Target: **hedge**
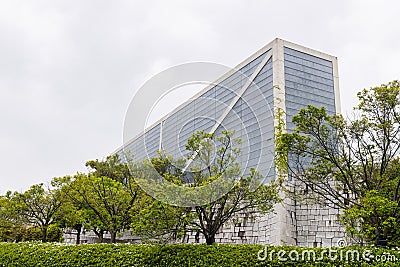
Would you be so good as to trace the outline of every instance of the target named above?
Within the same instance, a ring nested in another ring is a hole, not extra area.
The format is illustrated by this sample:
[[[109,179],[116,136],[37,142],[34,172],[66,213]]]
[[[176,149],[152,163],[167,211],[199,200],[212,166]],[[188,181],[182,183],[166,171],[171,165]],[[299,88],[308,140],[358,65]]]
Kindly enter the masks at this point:
[[[329,249],[317,248],[313,249],[296,247],[265,247],[261,245],[190,245],[186,244],[176,245],[153,245],[107,244],[73,245],[54,243],[0,243],[0,266],[176,266],[180,267],[189,266],[297,266],[400,266],[400,250],[396,250],[372,248],[361,248],[347,247],[331,254],[337,256],[336,259],[329,258]],[[350,258],[352,253],[359,253],[359,260]],[[315,260],[310,256],[312,252],[316,254]],[[361,257],[368,249],[367,257]],[[268,256],[263,260],[266,250]],[[324,258],[318,259],[321,254]]]

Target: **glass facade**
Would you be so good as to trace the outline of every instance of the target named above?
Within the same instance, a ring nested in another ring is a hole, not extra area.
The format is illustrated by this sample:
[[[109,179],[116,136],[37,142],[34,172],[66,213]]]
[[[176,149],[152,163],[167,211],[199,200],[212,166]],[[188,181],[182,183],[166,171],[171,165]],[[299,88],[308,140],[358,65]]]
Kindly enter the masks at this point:
[[[300,109],[305,107],[309,104],[319,107],[325,106],[328,114],[336,114],[335,101],[333,71],[333,66],[332,62],[327,60],[285,47],[284,52],[285,80],[285,93],[287,124],[287,129],[289,132],[293,130],[295,126],[292,122],[292,117],[297,114]]]
[[[157,150],[165,151],[175,159],[184,158],[187,153],[185,147],[187,139],[196,131],[203,130],[207,132],[216,127],[216,135],[223,130],[235,130],[235,136],[242,140],[240,156],[238,160],[245,174],[249,172],[250,168],[256,168],[268,181],[274,178],[274,117],[273,112],[274,102],[273,87],[274,81],[273,77],[274,55],[271,49],[267,49],[224,80],[203,93],[154,125],[143,134],[124,147],[134,155],[136,160],[140,160],[157,156]],[[288,47],[284,47],[284,74],[287,127],[288,131],[293,130],[292,116],[308,104],[327,107],[328,113],[335,113],[335,101],[333,71],[332,62]],[[238,100],[236,97],[250,77],[254,79]],[[219,125],[217,121],[228,109],[229,111]],[[121,148],[117,153],[123,153]]]

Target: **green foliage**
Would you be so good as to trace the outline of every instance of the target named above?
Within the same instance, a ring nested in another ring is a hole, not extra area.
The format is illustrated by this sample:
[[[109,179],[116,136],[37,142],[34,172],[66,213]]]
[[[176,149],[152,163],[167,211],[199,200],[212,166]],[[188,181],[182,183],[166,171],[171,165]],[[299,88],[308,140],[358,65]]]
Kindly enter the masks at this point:
[[[399,222],[396,216],[400,211],[399,210],[398,204],[385,196],[380,195],[378,191],[372,190],[367,192],[366,196],[360,199],[360,205],[354,205],[343,211],[342,220],[347,227],[347,230],[350,235],[366,239],[366,241],[373,241],[376,236],[377,227],[380,233],[385,233],[385,237],[387,237],[391,246],[395,246],[400,244],[399,235]]]
[[[223,187],[229,189],[216,200],[201,206],[197,206],[189,211],[194,214],[195,220],[191,223],[194,229],[195,229],[205,236],[207,244],[213,244],[215,241],[215,235],[224,224],[233,219],[241,212],[246,212],[249,214],[266,213],[272,210],[273,205],[280,200],[278,196],[278,185],[273,182],[266,184],[263,182],[263,178],[255,169],[251,169],[250,174],[244,176],[236,159],[240,153],[240,147],[241,140],[234,137],[234,132],[226,131],[222,131],[219,136],[199,131],[189,138],[185,149],[190,152],[189,161],[191,164],[190,170],[194,173],[193,178],[192,186],[196,187],[205,185],[211,183],[217,179],[226,181]],[[221,188],[218,188],[210,193],[217,194]]]
[[[398,266],[398,262],[390,261],[379,262],[371,258],[361,258],[365,248],[343,248],[336,252],[337,258],[333,261],[325,254],[323,258],[314,261],[312,256],[308,261],[308,254],[304,254],[304,260],[300,257],[298,261],[289,259],[288,256],[291,251],[300,255],[306,250],[316,254],[317,258],[322,254],[323,248],[312,249],[295,247],[266,247],[259,245],[215,245],[211,246],[201,245],[146,245],[102,244],[73,246],[67,245],[46,243],[0,243],[0,265],[5,266],[147,266],[217,266],[221,267],[228,266],[343,266]],[[399,251],[372,248],[368,248],[375,259],[380,258],[384,255],[395,255],[400,261],[400,255]],[[339,257],[346,254],[348,250],[358,251],[361,260],[350,260],[346,262],[346,257]],[[278,251],[285,252],[286,261],[279,260]],[[267,255],[266,259],[262,260],[266,248],[268,253],[275,251],[272,258]],[[261,256],[261,261],[257,256]]]
[[[41,241],[43,236],[42,235],[42,231],[41,227],[36,226],[32,226],[14,225],[7,224],[0,227],[0,242],[12,242],[35,241]],[[62,230],[59,226],[55,224],[50,224],[47,229],[47,233],[46,242],[61,242],[63,238]]]
[[[22,237],[22,241],[40,241],[42,238],[42,231],[40,227],[34,226],[31,226],[24,228],[24,234]],[[63,238],[63,234],[62,230],[59,226],[55,224],[52,224],[48,226],[47,233],[47,242],[61,242]]]
[[[132,187],[136,186],[131,182],[131,176],[129,170],[128,165],[121,162],[121,160],[117,153],[113,155],[109,156],[103,161],[99,161],[98,159],[89,161],[84,164],[91,169],[91,174],[96,177],[107,177],[124,185],[128,187]]]
[[[247,176],[243,175],[237,160],[240,151],[239,147],[241,140],[234,137],[234,132],[222,131],[220,135],[198,131],[187,140],[186,150],[189,152],[187,158],[180,161],[183,165],[183,171],[178,171],[172,167],[172,158],[164,157],[160,154],[158,158],[152,159],[159,176],[170,182],[170,185],[163,186],[159,193],[170,198],[177,194],[187,199],[183,205],[170,206],[157,201],[144,210],[139,215],[139,222],[132,226],[136,232],[142,234],[147,231],[147,236],[153,236],[157,233],[161,233],[164,237],[169,230],[176,236],[188,230],[203,234],[208,244],[213,244],[215,240],[215,235],[224,224],[233,219],[241,212],[245,212],[250,215],[269,212],[275,203],[280,200],[277,193],[279,186],[275,183],[265,184],[262,176],[253,168]],[[149,186],[154,188],[162,184],[149,182]],[[200,199],[204,204],[197,204]]]
[[[290,175],[295,182],[299,181],[308,189],[306,194],[296,188],[291,192],[292,196],[301,200],[308,199],[313,199],[317,202],[345,210],[342,219],[349,233],[358,238],[362,244],[375,242],[379,245],[379,240],[384,239],[396,244],[400,238],[398,228],[400,220],[400,177],[399,173],[400,167],[399,159],[400,145],[400,84],[397,80],[386,84],[358,92],[359,104],[355,109],[356,113],[354,118],[346,120],[340,115],[329,115],[324,107],[316,107],[309,105],[292,118],[296,126],[293,132],[280,134],[276,150],[280,160],[276,162],[282,169],[286,167]]]
[[[60,199],[62,203],[58,212],[57,213],[57,223],[61,228],[65,229],[69,228],[70,229],[74,229],[76,234],[76,244],[80,244],[80,235],[83,229],[84,224],[88,221],[87,213],[83,207],[79,205],[70,198],[66,193],[64,186],[69,183],[70,183],[72,178],[69,175],[64,177],[57,177],[53,178],[52,182],[52,186],[56,188],[60,191]]]
[[[59,242],[62,238],[62,232],[60,227],[56,224],[57,218],[57,213],[60,207],[61,203],[60,195],[58,191],[53,189],[45,189],[42,184],[31,186],[28,190],[23,193],[13,192],[9,192],[4,196],[0,196],[0,241],[15,242],[40,240],[44,242]]]
[[[43,184],[37,184],[31,186],[28,190],[22,193],[16,192],[12,193],[8,192],[5,198],[9,203],[8,206],[9,212],[14,212],[13,216],[8,217],[9,222],[16,221],[18,226],[24,226],[23,229],[27,225],[40,227],[41,232],[41,240],[46,243],[48,236],[48,228],[56,222],[57,213],[61,205],[60,192],[57,190],[48,188],[44,188]],[[16,238],[18,241],[19,237]]]
[[[186,231],[188,225],[191,221],[193,219],[188,211],[188,208],[172,206],[157,200],[153,200],[149,205],[145,207],[137,214],[133,216],[133,221],[131,225],[131,231],[142,238],[145,243],[165,243],[176,240],[178,238],[182,237]]]
[[[61,209],[66,213],[76,210],[79,217],[69,215],[64,217],[66,224],[74,226],[83,224],[97,233],[101,243],[103,240],[103,235],[104,231],[109,231],[111,235],[111,242],[115,243],[117,233],[129,228],[131,223],[132,215],[140,210],[146,197],[135,182],[126,164],[120,162],[118,155],[114,155],[107,158],[104,162],[94,161],[90,161],[86,164],[94,170],[88,174],[77,174],[73,177],[67,177],[59,178],[55,181],[61,188],[62,193],[67,202]]]
[[[287,178],[288,172],[288,155],[287,151],[283,137],[286,132],[286,112],[279,106],[283,99],[277,98],[276,100],[278,103],[274,110],[274,118],[276,122],[274,129],[274,133],[275,151],[274,166],[276,170],[277,174],[277,179],[282,181]],[[278,90],[281,89],[277,86],[274,87]]]
[[[5,241],[18,242],[23,240],[24,231],[25,227],[23,226],[23,222],[20,218],[16,210],[16,206],[12,199],[12,192],[7,192],[6,196],[0,196],[0,240]]]

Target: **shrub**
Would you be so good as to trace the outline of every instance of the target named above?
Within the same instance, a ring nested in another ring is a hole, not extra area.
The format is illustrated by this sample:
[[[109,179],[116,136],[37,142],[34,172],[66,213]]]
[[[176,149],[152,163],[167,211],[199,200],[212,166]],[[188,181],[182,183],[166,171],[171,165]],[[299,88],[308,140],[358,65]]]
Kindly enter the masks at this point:
[[[130,266],[251,266],[369,266],[399,266],[400,260],[400,251],[386,249],[370,248],[346,248],[338,251],[336,260],[330,260],[327,253],[320,259],[315,260],[306,258],[292,259],[296,254],[301,255],[305,252],[315,253],[317,258],[321,255],[324,249],[319,248],[314,249],[295,247],[266,247],[267,255],[265,260],[258,259],[257,255],[264,256],[264,246],[258,245],[214,245],[210,246],[204,245],[139,245],[117,244],[70,245],[55,243],[0,243],[0,266]],[[360,260],[353,260],[349,257],[347,263],[345,255],[349,252],[359,251]],[[370,250],[370,255],[374,257],[364,259],[360,256],[366,249]],[[397,258],[397,262],[393,259],[388,256],[393,255]],[[385,261],[378,261],[384,257]]]

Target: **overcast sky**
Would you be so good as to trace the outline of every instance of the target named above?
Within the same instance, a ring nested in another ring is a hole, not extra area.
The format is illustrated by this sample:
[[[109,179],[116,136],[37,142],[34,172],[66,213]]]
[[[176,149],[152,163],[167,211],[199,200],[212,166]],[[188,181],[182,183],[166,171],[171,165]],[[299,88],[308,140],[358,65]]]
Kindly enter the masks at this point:
[[[340,89],[342,102],[342,111],[349,112],[356,102],[355,93],[363,88],[377,85],[400,78],[400,27],[399,19],[400,1],[367,1],[363,0],[323,1],[170,1],[53,1],[11,1],[2,0],[0,6],[0,195],[9,190],[25,190],[32,184],[49,181],[53,178],[86,170],[84,164],[88,159],[101,159],[122,145],[123,122],[126,110],[135,91],[151,76],[166,68],[180,63],[194,61],[207,61],[221,63],[232,67],[277,37],[337,56],[339,60]]]

